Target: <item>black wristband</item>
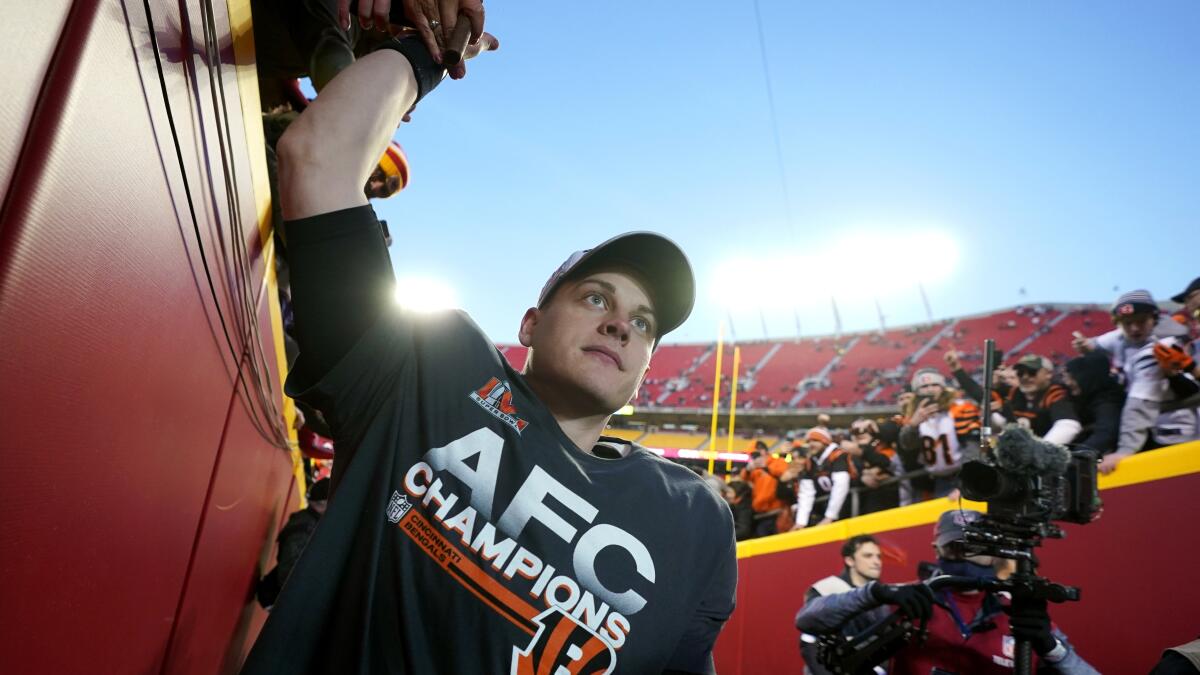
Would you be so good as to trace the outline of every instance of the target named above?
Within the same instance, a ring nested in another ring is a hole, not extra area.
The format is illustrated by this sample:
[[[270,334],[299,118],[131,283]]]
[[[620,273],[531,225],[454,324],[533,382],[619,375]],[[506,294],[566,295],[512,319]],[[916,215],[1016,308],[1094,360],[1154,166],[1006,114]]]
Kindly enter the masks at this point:
[[[418,89],[415,103],[420,101],[426,94],[434,89],[446,75],[446,68],[442,65],[435,62],[421,39],[415,35],[401,39],[393,37],[380,44],[376,49],[392,49],[403,55],[409,62],[413,70]]]

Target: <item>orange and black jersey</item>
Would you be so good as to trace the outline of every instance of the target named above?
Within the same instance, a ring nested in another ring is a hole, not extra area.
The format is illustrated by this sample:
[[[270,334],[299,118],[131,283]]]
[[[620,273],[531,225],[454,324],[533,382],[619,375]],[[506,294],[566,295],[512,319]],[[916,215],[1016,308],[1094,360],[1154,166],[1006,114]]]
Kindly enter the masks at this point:
[[[847,453],[840,448],[836,447],[827,453],[822,453],[822,456],[805,458],[805,467],[799,477],[802,480],[813,480],[819,494],[826,494],[830,492],[832,487],[832,474],[839,472],[848,472],[853,482],[858,476],[858,469]]]
[[[851,463],[856,469],[878,468],[890,473],[895,473],[893,459],[896,455],[895,449],[876,440],[868,445],[861,445],[862,455],[854,459]]]
[[[1057,421],[1064,419],[1077,420],[1078,416],[1066,388],[1059,384],[1053,383],[1043,391],[1031,397],[1027,396],[1017,387],[1009,388],[1005,391],[992,391],[992,408],[1001,414],[1010,422],[1016,422],[1021,418],[1028,420],[1031,430],[1039,436],[1044,436]],[[963,391],[975,401],[979,401],[983,395],[983,388],[964,371],[960,369],[953,373]],[[978,419],[978,408],[976,408],[976,419]],[[956,415],[956,427],[959,420]]]
[[[1044,390],[1032,396],[1027,396],[1019,389],[1014,388],[1005,402],[1003,413],[1007,419],[1015,422],[1022,418],[1028,420],[1031,430],[1039,436],[1045,435],[1056,422],[1063,419],[1077,420],[1078,417],[1066,388],[1058,384],[1052,384]]]
[[[956,434],[963,442],[969,438],[978,438],[981,426],[979,406],[972,401],[964,399],[957,399],[950,405],[949,412],[954,422]]]

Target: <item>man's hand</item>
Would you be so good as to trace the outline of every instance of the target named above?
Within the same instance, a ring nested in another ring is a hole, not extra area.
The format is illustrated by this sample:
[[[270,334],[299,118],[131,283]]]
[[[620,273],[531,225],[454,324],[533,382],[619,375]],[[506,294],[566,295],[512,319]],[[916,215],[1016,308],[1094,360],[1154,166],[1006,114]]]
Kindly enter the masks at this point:
[[[943,357],[947,365],[952,372],[960,370],[961,368],[960,356],[956,350],[951,349],[951,350],[946,351]]]
[[[1011,388],[1015,388],[1019,386],[1019,379],[1014,368],[1007,366],[1002,366],[993,371],[993,377],[994,381],[1001,383]]]
[[[1154,355],[1161,369],[1169,376],[1173,376],[1183,372],[1191,372],[1195,367],[1195,361],[1185,350],[1176,345],[1169,345],[1162,343],[1156,343],[1153,349]]]
[[[406,19],[418,33],[436,63],[442,63],[442,50],[450,40],[460,15],[464,15],[471,25],[470,45],[477,45],[484,36],[485,13],[482,0],[400,0]],[[358,0],[357,15],[360,26],[364,29],[390,30],[389,14],[394,0]],[[338,0],[338,18],[341,26],[349,26],[349,10],[350,0]],[[458,79],[465,75],[465,66],[456,66],[449,69],[451,78]],[[479,51],[498,48],[498,41],[495,46],[482,48],[469,55],[464,54],[464,59],[477,55]]]
[[[1106,475],[1115,471],[1120,461],[1129,456],[1128,454],[1117,452],[1106,454],[1099,464],[1098,469],[1100,473]]]
[[[884,473],[883,470],[877,467],[869,467],[862,472],[861,479],[862,484],[869,488],[877,488],[883,480],[887,479],[887,474]]]
[[[938,412],[939,406],[937,402],[933,400],[927,400],[919,405],[914,412],[908,423],[912,426],[918,426]]]
[[[1074,349],[1081,354],[1086,354],[1094,350],[1095,346],[1094,342],[1083,335],[1082,333],[1075,331],[1073,334],[1073,339],[1071,344]]]
[[[871,594],[874,599],[882,604],[895,605],[905,614],[912,619],[925,623],[931,618],[934,599],[933,595],[928,586],[922,583],[915,583],[900,585],[893,585],[873,582],[871,586]]]
[[[830,524],[834,522],[834,519],[827,517],[823,518],[816,524],[817,526]]]
[[[1042,599],[1014,597],[1010,606],[1004,609],[1009,614],[1011,633],[1014,638],[1026,640],[1030,642],[1035,652],[1040,656],[1044,656],[1052,651],[1057,645],[1057,640],[1051,631],[1051,623],[1047,610],[1047,601]]]

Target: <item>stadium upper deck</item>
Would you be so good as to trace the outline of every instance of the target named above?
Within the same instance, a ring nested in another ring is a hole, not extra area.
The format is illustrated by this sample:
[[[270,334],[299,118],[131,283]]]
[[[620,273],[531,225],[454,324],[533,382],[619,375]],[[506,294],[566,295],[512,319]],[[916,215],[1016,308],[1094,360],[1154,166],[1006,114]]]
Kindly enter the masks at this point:
[[[778,340],[741,342],[738,411],[840,408],[890,404],[916,369],[927,365],[945,369],[942,354],[951,347],[961,352],[964,364],[969,370],[981,367],[983,339],[994,338],[1010,364],[1027,352],[1047,356],[1060,366],[1073,352],[1070,347],[1073,330],[1094,335],[1110,329],[1106,308],[1096,305],[1064,304],[1040,304],[942,320],[933,324],[899,327],[884,332],[874,331]],[[711,407],[716,343],[661,345],[654,357],[649,374],[635,404],[640,409],[702,409]],[[727,403],[733,367],[730,348],[728,344],[722,364],[722,400]],[[522,367],[526,351],[522,346],[500,346],[515,368]]]

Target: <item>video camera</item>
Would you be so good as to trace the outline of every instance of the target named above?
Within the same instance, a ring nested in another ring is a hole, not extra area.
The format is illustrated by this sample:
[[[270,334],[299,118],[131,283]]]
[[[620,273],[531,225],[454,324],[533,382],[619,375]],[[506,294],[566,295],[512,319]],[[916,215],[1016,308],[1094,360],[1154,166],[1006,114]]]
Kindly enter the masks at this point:
[[[1091,450],[1071,450],[1037,439],[1025,428],[1010,424],[997,440],[996,446],[984,459],[965,462],[960,473],[960,488],[964,498],[987,503],[989,516],[1013,522],[1030,521],[1047,523],[1056,521],[1086,524],[1096,519],[1102,510],[1097,485],[1097,454]]]
[[[1097,483],[1097,454],[1091,450],[1074,450],[1042,440],[1020,425],[1008,425],[998,437],[992,438],[990,412],[992,377],[997,358],[993,339],[985,341],[984,389],[981,410],[981,458],[964,463],[960,476],[960,491],[965,498],[987,503],[987,514],[963,526],[965,555],[988,555],[1017,561],[1017,571],[1006,580],[936,576],[926,581],[932,590],[943,588],[1007,591],[1014,597],[1045,599],[1052,602],[1079,601],[1080,589],[1059,584],[1037,574],[1038,560],[1033,550],[1046,538],[1065,538],[1065,533],[1054,521],[1087,524],[1098,518],[1102,510]],[[819,637],[821,663],[833,673],[869,673],[872,667],[887,660],[907,643],[924,641],[925,630],[897,611],[859,635],[849,639],[835,634]],[[1019,675],[1031,673],[1032,653],[1030,644],[1019,639],[1015,646],[1014,672]]]

